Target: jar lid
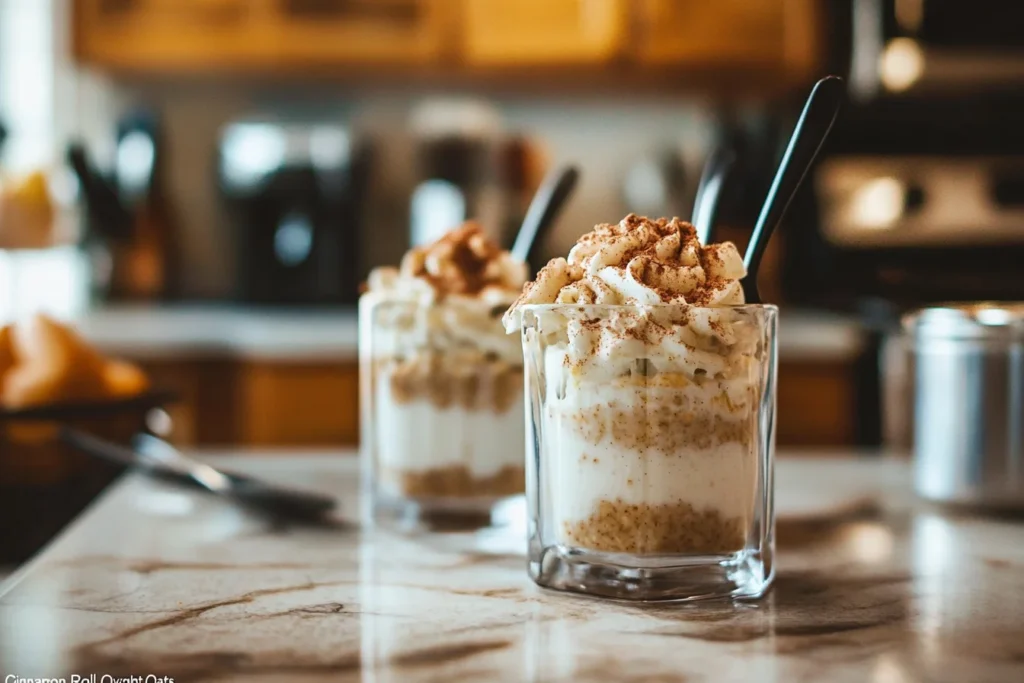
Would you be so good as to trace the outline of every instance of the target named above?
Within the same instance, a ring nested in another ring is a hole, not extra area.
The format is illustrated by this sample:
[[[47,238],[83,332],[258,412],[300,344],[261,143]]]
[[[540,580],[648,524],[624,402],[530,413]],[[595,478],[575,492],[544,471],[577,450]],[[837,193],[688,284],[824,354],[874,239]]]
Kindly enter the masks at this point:
[[[904,316],[902,324],[905,331],[919,338],[950,339],[1000,339],[1024,337],[1024,303],[1008,302],[968,302],[964,303],[948,304],[920,309]]]

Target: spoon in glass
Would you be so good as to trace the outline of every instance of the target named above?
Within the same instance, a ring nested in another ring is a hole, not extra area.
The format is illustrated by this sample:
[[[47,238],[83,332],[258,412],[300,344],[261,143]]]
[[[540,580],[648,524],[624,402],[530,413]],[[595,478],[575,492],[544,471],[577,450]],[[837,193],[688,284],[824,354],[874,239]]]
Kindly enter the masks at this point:
[[[725,181],[736,160],[736,150],[730,145],[724,144],[715,148],[706,161],[698,186],[693,209],[692,218],[700,244],[706,245],[712,242],[714,225],[720,199]]]
[[[579,177],[579,171],[575,165],[567,165],[550,173],[544,180],[534,195],[511,250],[512,257],[531,265],[531,259],[536,257],[536,250],[560,213],[574,189]]]
[[[843,79],[837,76],[829,76],[817,81],[798,120],[759,215],[744,257],[747,274],[741,282],[747,304],[762,303],[757,287],[757,275],[769,239],[785,214],[832,128],[845,96],[845,85]]]

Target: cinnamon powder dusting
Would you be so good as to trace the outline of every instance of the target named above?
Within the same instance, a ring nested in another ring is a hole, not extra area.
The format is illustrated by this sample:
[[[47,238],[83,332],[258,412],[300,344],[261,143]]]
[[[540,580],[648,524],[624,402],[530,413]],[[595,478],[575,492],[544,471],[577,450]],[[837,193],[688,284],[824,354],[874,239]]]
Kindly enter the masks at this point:
[[[430,283],[439,294],[458,294],[472,296],[478,294],[489,286],[504,287],[503,270],[497,267],[503,252],[500,247],[487,237],[479,223],[470,221],[449,232],[432,245],[412,249],[403,260],[401,266],[402,275],[422,278]]]
[[[692,224],[677,218],[652,219],[630,214],[616,224],[600,224],[579,239],[566,259],[555,259],[548,263],[525,288],[504,318],[506,330],[513,331],[520,323],[515,311],[524,305],[560,303],[571,304],[606,304],[613,305],[650,304],[655,297],[660,303],[704,307],[742,305],[742,290],[735,285],[746,273],[742,258],[732,242],[702,245]]]

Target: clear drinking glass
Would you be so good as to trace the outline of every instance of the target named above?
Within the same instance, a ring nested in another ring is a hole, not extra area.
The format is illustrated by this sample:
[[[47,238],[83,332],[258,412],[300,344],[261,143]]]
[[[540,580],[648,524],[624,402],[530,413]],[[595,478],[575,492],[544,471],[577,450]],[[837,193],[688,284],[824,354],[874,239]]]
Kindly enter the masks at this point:
[[[459,515],[489,523],[489,516],[499,502],[524,491],[524,410],[521,345],[516,337],[506,335],[499,319],[505,307],[494,308],[481,301],[465,298],[428,303],[391,300],[369,292],[360,301],[361,438],[364,476],[373,519],[388,517],[412,522],[433,515]]]
[[[774,544],[773,479],[777,307],[764,305],[724,307],[569,305],[529,305],[523,308],[523,341],[527,398],[527,502],[529,513],[529,569],[532,579],[544,587],[625,599],[650,600],[689,600],[714,597],[754,598],[763,594],[772,581]]]

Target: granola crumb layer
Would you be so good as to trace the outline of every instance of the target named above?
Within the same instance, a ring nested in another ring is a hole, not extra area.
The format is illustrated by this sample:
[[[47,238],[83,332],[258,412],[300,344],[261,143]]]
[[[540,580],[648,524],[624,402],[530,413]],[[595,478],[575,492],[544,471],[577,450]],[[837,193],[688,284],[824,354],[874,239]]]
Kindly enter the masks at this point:
[[[409,358],[382,359],[377,362],[376,372],[389,383],[393,399],[401,405],[419,400],[426,400],[440,409],[456,406],[469,410],[489,410],[501,415],[522,401],[522,367],[498,359],[465,357],[455,354],[421,353]]]
[[[750,420],[728,420],[712,413],[673,411],[670,406],[639,405],[626,409],[610,404],[583,411],[576,410],[566,415],[555,413],[554,419],[575,432],[588,444],[598,445],[609,441],[627,450],[643,451],[653,449],[665,453],[673,453],[683,449],[711,449],[727,444],[739,444],[748,448],[756,431]]]
[[[387,469],[382,473],[384,479],[395,487],[401,495],[412,498],[498,498],[522,493],[525,488],[525,475],[524,468],[519,466],[505,466],[493,475],[475,478],[465,465],[458,465],[419,471]]]
[[[744,526],[741,518],[724,518],[715,510],[696,511],[688,502],[655,505],[643,504],[630,504],[619,501],[601,500],[592,516],[582,521],[565,521],[563,527],[564,541],[571,545],[593,551],[636,554],[719,554],[739,551],[745,545]]]

